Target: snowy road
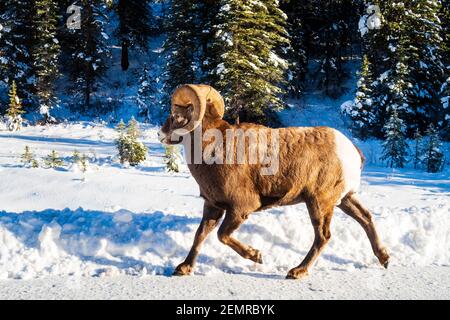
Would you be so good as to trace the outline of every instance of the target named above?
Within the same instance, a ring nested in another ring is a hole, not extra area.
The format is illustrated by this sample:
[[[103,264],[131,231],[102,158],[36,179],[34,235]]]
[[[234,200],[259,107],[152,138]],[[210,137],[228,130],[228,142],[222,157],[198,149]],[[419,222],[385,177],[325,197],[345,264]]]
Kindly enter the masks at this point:
[[[141,277],[121,276],[112,278],[66,277],[55,277],[33,280],[6,280],[0,281],[0,299],[162,299],[450,299],[450,267],[430,267],[416,268],[394,267],[387,271],[379,269],[363,269],[350,272],[333,270],[313,273],[309,278],[302,281],[284,280],[281,275],[247,274],[239,275],[225,274],[210,276],[196,276],[180,278],[176,277],[152,276]]]

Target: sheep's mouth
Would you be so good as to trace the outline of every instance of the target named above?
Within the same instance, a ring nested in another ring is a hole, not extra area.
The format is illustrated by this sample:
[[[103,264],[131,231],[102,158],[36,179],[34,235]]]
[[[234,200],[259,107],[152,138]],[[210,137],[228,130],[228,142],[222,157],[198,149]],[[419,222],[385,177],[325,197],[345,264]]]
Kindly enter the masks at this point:
[[[175,145],[179,144],[183,142],[183,137],[181,136],[177,136],[177,140],[172,140],[171,138],[172,134],[170,134],[166,136],[159,139],[160,143],[167,145]]]

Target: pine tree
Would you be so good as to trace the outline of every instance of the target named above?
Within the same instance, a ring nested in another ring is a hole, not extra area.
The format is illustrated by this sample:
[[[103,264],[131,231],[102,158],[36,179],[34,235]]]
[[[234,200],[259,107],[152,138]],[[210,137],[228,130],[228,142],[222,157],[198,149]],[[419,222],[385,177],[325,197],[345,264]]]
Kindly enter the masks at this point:
[[[445,73],[445,56],[443,52],[442,29],[439,14],[441,6],[439,0],[414,0],[408,1],[389,0],[385,1],[374,1],[380,8],[383,15],[381,28],[377,30],[369,30],[364,39],[364,48],[370,63],[373,67],[374,81],[372,88],[373,108],[375,115],[375,121],[369,125],[374,135],[380,138],[383,136],[383,125],[388,119],[388,110],[394,103],[406,126],[406,133],[408,137],[413,137],[415,130],[419,129],[422,133],[430,122],[444,126],[445,113],[440,102],[442,85]]]
[[[2,0],[0,7],[0,23],[1,27],[0,36],[0,83],[7,85],[14,80],[17,84],[19,89],[19,94],[27,103],[31,101],[33,90],[33,84],[34,74],[32,65],[31,44],[33,37],[33,29],[32,24],[34,13],[33,0]]]
[[[284,105],[281,97],[284,91],[282,86],[284,82],[288,63],[277,54],[281,48],[288,46],[287,33],[285,28],[286,22],[286,15],[279,9],[277,0],[259,0],[250,2],[239,0],[222,0],[220,12],[218,16],[219,23],[215,27],[215,49],[216,59],[214,59],[212,83],[222,94],[228,107],[227,111],[229,116],[244,121],[265,122],[268,113],[281,109]]]
[[[148,46],[148,37],[154,32],[155,26],[150,5],[150,0],[117,0],[117,13],[119,20],[119,26],[117,32],[118,38],[120,39],[122,51],[121,62],[122,70],[126,71],[129,67],[129,48],[137,47],[146,50]]]
[[[442,43],[444,52],[443,57],[443,62],[446,66],[445,71],[444,81],[442,85],[440,94],[441,98],[442,114],[441,119],[441,131],[442,137],[446,140],[450,140],[450,53],[450,1],[444,0],[441,7],[440,15],[442,30]]]
[[[373,82],[371,67],[368,57],[365,54],[363,57],[361,69],[359,73],[360,78],[357,84],[358,87],[355,100],[348,110],[343,111],[348,114],[353,121],[355,132],[358,136],[364,139],[368,138],[370,134],[370,129],[372,124],[375,120],[375,115],[373,111],[373,104],[372,91],[371,87]]]
[[[25,146],[24,152],[21,157],[21,160],[24,165],[32,165],[35,160],[34,157],[33,153],[30,150],[29,146]]]
[[[166,166],[166,170],[169,172],[173,172],[178,173],[180,172],[180,161],[181,157],[179,149],[177,146],[165,146],[165,149],[164,162]]]
[[[64,163],[62,159],[61,160],[58,154],[55,150],[52,150],[51,152],[46,158],[44,162],[47,167],[52,168],[60,167],[64,165]]]
[[[74,150],[73,153],[72,158],[72,162],[75,164],[79,162],[80,160],[80,154],[78,150]]]
[[[105,29],[106,22],[105,15],[106,8],[101,0],[78,0],[77,5],[81,6],[82,10],[81,19],[81,29],[67,29],[64,42],[64,49],[69,57],[67,68],[70,76],[71,84],[69,91],[75,95],[84,97],[78,101],[82,106],[82,111],[86,112],[91,110],[92,96],[98,88],[99,82],[107,69],[108,65],[108,59],[112,56],[108,44],[108,36]]]
[[[31,167],[34,168],[39,168],[39,164],[37,160],[33,159],[31,163]]]
[[[116,127],[116,131],[120,134],[124,134],[125,132],[126,126],[122,118]]]
[[[299,99],[304,89],[304,84],[306,77],[308,61],[306,51],[306,39],[307,37],[305,27],[307,23],[305,13],[307,11],[306,4],[311,1],[289,1],[281,3],[283,11],[288,15],[287,29],[289,36],[290,44],[291,44],[287,53],[288,59],[290,63],[290,67],[288,75],[288,93],[293,97]]]
[[[199,0],[193,8],[194,9],[193,16],[194,14],[196,33],[196,42],[198,42],[198,51],[196,54],[196,59],[194,63],[200,71],[198,83],[210,83],[210,73],[214,67],[215,51],[214,45],[215,41],[215,30],[214,26],[218,24],[218,16],[220,8],[220,1],[214,0]]]
[[[315,89],[322,90],[325,95],[336,98],[347,91],[345,81],[349,75],[345,67],[348,57],[352,57],[358,40],[357,29],[362,0],[296,0],[290,1],[285,5],[290,21],[294,21],[293,27],[300,31],[294,33],[291,27],[289,31],[292,44],[298,43],[306,52],[306,61],[312,62],[308,65],[311,85],[315,85]],[[301,42],[295,39],[300,34]]]
[[[160,117],[162,113],[158,101],[159,96],[158,95],[157,85],[159,81],[159,78],[155,72],[145,63],[143,66],[141,75],[139,79],[139,84],[138,95],[137,99],[140,111],[140,115],[141,114],[149,121],[155,120],[155,119]]]
[[[447,68],[448,77],[442,86],[441,91],[441,101],[443,114],[442,115],[442,122],[440,123],[442,128],[441,131],[442,136],[447,140],[450,140],[450,64]]]
[[[88,163],[89,163],[86,155],[83,153],[80,158],[79,162],[79,166],[82,172],[85,173],[86,173],[86,172],[88,168]]]
[[[411,105],[407,113],[408,115],[407,122],[411,136],[416,127],[424,131],[429,123],[433,123],[441,128],[444,115],[440,101],[440,93],[442,84],[445,80],[445,67],[443,59],[443,49],[442,28],[439,17],[441,6],[441,0],[411,0],[409,9],[405,18],[409,29],[410,45],[408,49],[411,57],[409,61],[412,83],[410,94]]]
[[[442,151],[441,152],[442,143],[440,140],[439,135],[433,124],[430,124],[426,132],[427,138],[427,142],[425,148],[424,163],[427,169],[427,172],[431,173],[435,173],[441,171],[443,167],[444,163],[444,155]]]
[[[163,101],[163,105],[167,108],[170,104],[170,96],[178,85],[197,82],[196,69],[197,69],[196,56],[199,52],[197,27],[196,20],[196,11],[197,1],[191,0],[172,0],[168,20],[169,21],[167,38],[164,44],[166,63],[164,74],[165,78],[164,90],[167,94]]]
[[[416,131],[414,135],[414,144],[415,142],[414,151],[414,169],[417,169],[419,165],[422,161],[422,155],[423,157],[422,150],[422,146],[423,138],[418,129],[416,129]]]
[[[406,142],[405,131],[405,126],[403,122],[399,117],[399,115],[396,109],[392,108],[390,111],[390,116],[389,120],[384,127],[386,139],[383,144],[383,152],[381,160],[386,161],[390,168],[403,168],[407,162],[406,158],[408,153],[408,146]]]
[[[58,17],[57,4],[56,0],[35,0],[36,15],[33,19],[35,32],[36,33],[32,48],[33,54],[34,67],[36,74],[36,93],[39,101],[40,113],[42,114],[44,123],[55,121],[50,114],[50,110],[56,102],[56,99],[54,90],[55,82],[59,75],[59,67],[58,62],[60,51],[59,41],[56,37],[56,31],[58,23]]]
[[[19,131],[22,125],[22,120],[21,116],[24,112],[22,109],[22,104],[17,94],[17,89],[15,81],[13,81],[10,89],[9,96],[10,100],[9,107],[7,110],[6,114],[8,121],[8,129],[11,131]]]
[[[118,149],[120,162],[123,164],[127,162],[132,166],[135,166],[146,159],[146,155],[148,151],[144,144],[138,140],[140,133],[139,127],[137,122],[133,117],[124,129],[123,124],[123,120],[116,129],[119,134],[116,144]]]

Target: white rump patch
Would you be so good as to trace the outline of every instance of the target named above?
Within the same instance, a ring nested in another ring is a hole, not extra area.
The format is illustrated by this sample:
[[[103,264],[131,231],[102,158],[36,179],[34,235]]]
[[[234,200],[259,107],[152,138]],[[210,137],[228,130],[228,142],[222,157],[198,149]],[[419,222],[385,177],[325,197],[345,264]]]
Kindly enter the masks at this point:
[[[335,135],[336,154],[341,162],[343,173],[344,185],[344,190],[339,200],[339,204],[341,199],[350,192],[357,192],[359,188],[360,184],[361,176],[361,170],[362,162],[361,157],[358,151],[352,142],[345,136],[340,132],[334,129]]]

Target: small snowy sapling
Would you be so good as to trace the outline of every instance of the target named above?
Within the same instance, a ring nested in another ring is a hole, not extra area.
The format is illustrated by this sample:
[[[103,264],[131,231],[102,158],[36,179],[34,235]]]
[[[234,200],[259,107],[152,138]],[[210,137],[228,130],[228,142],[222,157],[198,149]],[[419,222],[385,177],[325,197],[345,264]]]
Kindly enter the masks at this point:
[[[24,152],[21,157],[21,162],[26,166],[30,166],[30,164],[33,168],[33,162],[37,160],[34,159],[34,156],[29,147],[30,146],[25,146],[25,148]]]
[[[169,172],[173,172],[177,173],[180,172],[180,161],[181,157],[179,149],[177,146],[165,146],[165,152],[164,161],[166,165],[166,171]]]
[[[116,130],[119,134],[119,138],[115,141],[118,149],[120,162],[123,164],[127,162],[132,166],[135,166],[146,159],[146,155],[148,151],[144,144],[138,140],[140,133],[138,123],[133,117],[129,122],[125,129],[123,121],[120,122]]]
[[[22,120],[21,116],[24,112],[22,109],[22,105],[20,100],[17,94],[17,89],[15,81],[13,81],[10,89],[9,96],[10,100],[9,107],[6,112],[6,117],[8,121],[8,127],[9,131],[17,131],[21,129],[22,125]]]
[[[50,154],[46,157],[45,161],[45,165],[50,168],[54,168],[63,166],[64,164],[64,163],[59,157],[59,156],[55,150],[52,150]]]

